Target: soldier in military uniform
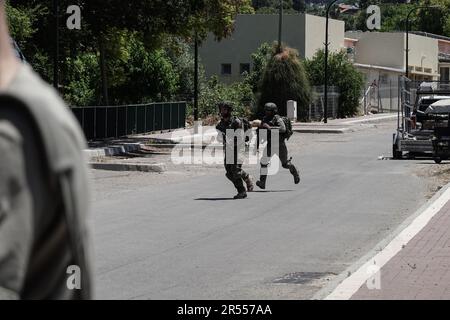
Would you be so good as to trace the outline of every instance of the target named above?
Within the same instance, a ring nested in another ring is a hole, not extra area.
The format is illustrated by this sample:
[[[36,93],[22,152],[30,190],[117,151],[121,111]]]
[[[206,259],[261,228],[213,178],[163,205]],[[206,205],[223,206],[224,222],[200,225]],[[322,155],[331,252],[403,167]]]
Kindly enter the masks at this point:
[[[264,189],[266,188],[268,169],[271,159],[274,155],[278,155],[283,168],[288,169],[293,176],[295,185],[300,183],[300,176],[298,170],[292,163],[292,158],[288,158],[288,150],[286,144],[286,126],[282,118],[278,114],[278,107],[273,103],[267,103],[265,106],[265,115],[258,130],[267,130],[267,143],[266,150],[264,150],[261,160],[261,172],[260,179],[255,183],[259,188]],[[271,130],[278,130],[279,134],[279,148],[275,148],[275,146],[271,140]],[[280,150],[273,150],[278,149]]]
[[[14,53],[7,30],[4,1],[0,1],[0,299],[64,300],[75,299],[92,299],[92,293],[89,230],[87,219],[89,199],[89,188],[87,170],[82,151],[86,146],[84,137],[74,116],[52,88],[38,77],[29,65],[21,63]]]
[[[245,150],[245,135],[243,123],[239,118],[232,116],[233,107],[231,103],[227,102],[223,102],[219,104],[219,109],[221,120],[216,127],[218,134],[218,139],[223,142],[224,146],[225,159],[224,164],[226,172],[226,176],[234,185],[238,192],[234,199],[245,199],[247,195],[246,189],[243,182],[245,182],[248,192],[253,191],[253,184],[250,175],[242,169],[243,158],[242,160],[243,147]]]

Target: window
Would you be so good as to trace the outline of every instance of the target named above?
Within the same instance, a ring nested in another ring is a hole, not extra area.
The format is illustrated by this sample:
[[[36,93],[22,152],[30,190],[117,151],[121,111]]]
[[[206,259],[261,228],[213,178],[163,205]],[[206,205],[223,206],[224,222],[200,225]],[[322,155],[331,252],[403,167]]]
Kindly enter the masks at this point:
[[[440,69],[440,73],[441,79],[439,80],[447,82],[450,80],[450,68],[448,67],[441,67]]]
[[[221,74],[224,75],[231,75],[232,73],[232,65],[230,64],[222,64],[221,67]]]
[[[243,75],[245,73],[249,74],[250,73],[250,69],[251,69],[250,63],[241,63],[240,66],[240,74]]]

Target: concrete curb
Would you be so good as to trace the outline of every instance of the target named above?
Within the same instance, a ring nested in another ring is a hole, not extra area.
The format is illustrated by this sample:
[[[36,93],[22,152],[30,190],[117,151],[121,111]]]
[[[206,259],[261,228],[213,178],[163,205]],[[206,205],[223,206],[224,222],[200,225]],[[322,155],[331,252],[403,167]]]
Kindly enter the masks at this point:
[[[370,251],[337,276],[326,286],[320,290],[313,296],[311,300],[319,300],[330,299],[334,293],[335,294],[344,281],[350,279],[353,275],[370,262],[381,253],[399,236],[427,211],[433,208],[436,204],[450,189],[450,184],[447,184],[413,214],[409,217],[400,225],[395,230],[395,231],[382,240]],[[362,281],[361,285],[365,285]]]
[[[293,131],[299,133],[303,133],[322,134],[342,134],[352,132],[356,131],[351,128],[302,128],[297,128],[293,127]]]
[[[352,125],[359,124],[376,123],[385,122],[383,121],[397,119],[398,115],[396,114],[391,114],[384,116],[370,119],[362,119],[346,121],[341,123],[341,125]]]
[[[84,150],[85,157],[89,160],[88,161],[94,158],[103,157],[108,157],[122,155],[132,152],[137,152],[141,150],[141,144],[137,143],[127,143],[125,144],[109,146],[104,148],[90,149]]]
[[[299,133],[324,134],[343,134],[358,131],[362,129],[361,125],[373,123],[378,123],[397,118],[397,114],[387,115],[375,118],[351,120],[337,123],[322,124],[314,123],[293,123],[293,131]],[[156,146],[173,146],[181,144],[187,145],[193,142],[195,138],[201,139],[203,144],[209,145],[210,140],[215,138],[218,133],[206,130],[203,136],[195,135],[191,133],[187,135],[183,136],[180,131],[173,131],[170,137],[164,138],[147,136],[137,137],[135,138],[144,139],[151,145]]]
[[[113,171],[123,171],[146,172],[152,172],[161,173],[166,171],[166,166],[163,164],[157,163],[159,164],[148,164],[126,163],[117,163],[109,162],[111,163],[106,162],[102,163],[103,162],[92,162],[88,164],[92,167],[92,169],[100,170]]]

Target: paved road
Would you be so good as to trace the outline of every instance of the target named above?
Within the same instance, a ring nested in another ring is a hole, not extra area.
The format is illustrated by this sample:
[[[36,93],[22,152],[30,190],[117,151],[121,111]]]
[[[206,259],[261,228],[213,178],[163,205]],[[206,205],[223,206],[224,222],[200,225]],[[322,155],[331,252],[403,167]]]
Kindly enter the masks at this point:
[[[183,173],[172,172],[164,176],[140,175],[134,184],[126,174],[94,172],[97,192],[94,208],[95,228],[97,297],[107,299],[309,299],[330,280],[369,251],[425,202],[432,180],[412,173],[420,167],[426,167],[429,161],[379,161],[378,156],[390,154],[394,121],[371,129],[340,135],[296,135],[291,142],[295,161],[300,161],[302,170],[302,183],[295,187],[287,171],[269,179],[269,191],[252,193],[249,199],[241,201],[228,200],[235,192],[220,170],[216,169],[199,177],[170,180],[175,176],[182,177]],[[154,176],[157,182],[150,182]]]

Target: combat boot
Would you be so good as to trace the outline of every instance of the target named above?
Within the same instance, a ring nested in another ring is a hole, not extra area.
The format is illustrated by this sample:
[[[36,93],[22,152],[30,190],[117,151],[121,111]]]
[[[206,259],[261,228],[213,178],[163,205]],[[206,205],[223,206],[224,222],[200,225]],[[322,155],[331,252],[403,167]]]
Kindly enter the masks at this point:
[[[301,180],[300,177],[299,173],[296,167],[292,164],[291,164],[289,169],[291,174],[292,174],[294,178],[294,182],[296,185],[300,183]]]
[[[246,185],[247,189],[247,192],[252,192],[254,191],[254,187],[253,182],[251,176],[248,176],[245,180]]]
[[[244,199],[247,198],[247,193],[244,191],[239,193],[233,198],[236,200]]]
[[[267,175],[261,175],[260,178],[260,180],[256,182],[256,184],[260,189],[264,190],[266,187],[266,185]]]

